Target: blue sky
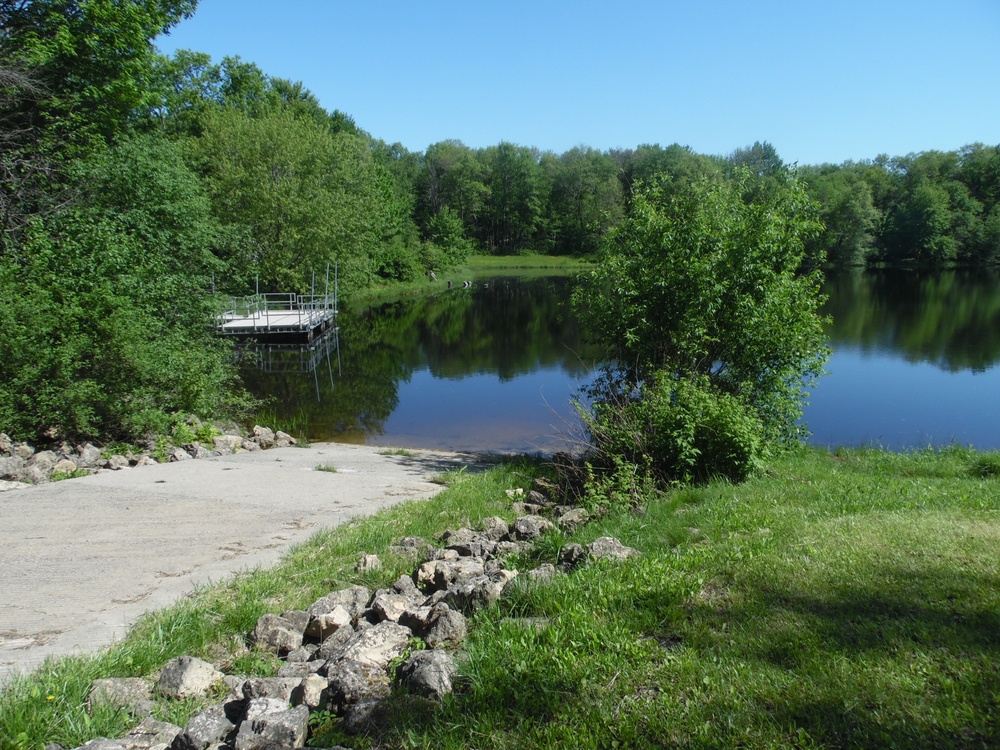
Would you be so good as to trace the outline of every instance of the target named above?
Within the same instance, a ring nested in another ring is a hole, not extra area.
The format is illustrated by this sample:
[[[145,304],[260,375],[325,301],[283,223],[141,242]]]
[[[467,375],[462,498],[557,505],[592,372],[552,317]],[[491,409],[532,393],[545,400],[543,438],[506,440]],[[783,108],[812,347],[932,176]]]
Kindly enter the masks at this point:
[[[579,144],[605,149],[651,143],[679,143],[705,154],[725,154],[759,140],[772,142],[786,162],[815,164],[931,150],[952,150],[973,142],[1000,144],[1000,0],[839,0],[541,1],[293,0],[201,0],[197,12],[156,43],[165,54],[183,48],[209,53],[216,62],[231,54],[258,64],[266,74],[303,82],[328,110],[340,109],[374,136],[418,152],[435,142],[455,138],[476,149],[505,141],[561,153]]]

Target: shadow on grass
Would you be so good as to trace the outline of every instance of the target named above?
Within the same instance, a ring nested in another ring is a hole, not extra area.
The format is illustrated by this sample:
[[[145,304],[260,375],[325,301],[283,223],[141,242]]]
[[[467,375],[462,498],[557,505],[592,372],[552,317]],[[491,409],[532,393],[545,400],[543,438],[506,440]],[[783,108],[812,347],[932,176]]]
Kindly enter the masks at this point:
[[[711,658],[750,666],[751,677],[741,686],[747,702],[731,710],[742,713],[744,721],[770,727],[772,731],[803,730],[819,747],[976,748],[1000,746],[1000,614],[997,597],[1000,581],[994,573],[960,569],[953,565],[929,566],[923,570],[884,564],[867,568],[862,580],[845,571],[844,582],[824,588],[813,581],[752,575],[720,596],[692,602],[681,629],[706,662]],[[758,701],[761,708],[747,708]]]

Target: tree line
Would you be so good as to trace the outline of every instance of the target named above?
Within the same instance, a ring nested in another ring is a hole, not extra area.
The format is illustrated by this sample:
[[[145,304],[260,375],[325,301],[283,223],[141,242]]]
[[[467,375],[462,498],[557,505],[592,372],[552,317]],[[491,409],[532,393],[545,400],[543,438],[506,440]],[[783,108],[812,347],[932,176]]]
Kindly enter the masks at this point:
[[[159,55],[154,40],[196,9],[196,0],[0,0],[0,301],[5,332],[0,341],[0,426],[22,436],[132,436],[166,428],[173,414],[233,412],[247,406],[227,348],[211,334],[212,292],[303,291],[314,273],[336,262],[345,290],[414,279],[461,264],[470,253],[594,254],[610,231],[633,213],[638,196],[653,185],[663,201],[697,184],[732,184],[736,175],[747,203],[780,191],[790,171],[770,144],[758,143],[725,156],[704,156],[678,144],[602,151],[582,146],[557,154],[506,142],[478,150],[449,139],[416,153],[368,134],[346,113],[326,110],[303,84],[268,75],[254,64],[231,56],[216,63],[199,51]],[[972,146],[957,152],[799,169],[827,224],[823,234],[809,239],[806,257],[814,263],[893,263],[995,262],[1000,256],[1000,156],[994,147]]]

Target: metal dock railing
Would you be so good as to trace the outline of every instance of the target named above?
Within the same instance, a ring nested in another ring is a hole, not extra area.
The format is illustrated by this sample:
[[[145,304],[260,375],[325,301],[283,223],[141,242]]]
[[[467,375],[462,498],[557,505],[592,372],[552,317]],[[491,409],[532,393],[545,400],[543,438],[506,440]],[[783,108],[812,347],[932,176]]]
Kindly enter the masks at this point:
[[[218,317],[217,328],[220,334],[228,335],[298,334],[311,339],[313,335],[325,330],[335,323],[338,313],[336,295],[304,295],[292,293],[266,293],[231,299],[226,309]]]

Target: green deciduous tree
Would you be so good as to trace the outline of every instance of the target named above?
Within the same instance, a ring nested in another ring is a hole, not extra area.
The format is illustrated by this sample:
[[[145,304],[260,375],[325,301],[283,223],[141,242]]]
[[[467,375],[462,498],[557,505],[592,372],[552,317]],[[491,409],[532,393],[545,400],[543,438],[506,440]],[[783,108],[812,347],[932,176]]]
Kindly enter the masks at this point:
[[[237,110],[225,109],[209,116],[203,137],[194,144],[200,171],[205,175],[216,216],[229,227],[237,239],[227,252],[234,268],[244,271],[243,286],[250,286],[258,274],[263,288],[274,291],[305,290],[313,271],[322,272],[327,263],[339,263],[342,276],[352,285],[369,284],[376,270],[372,264],[373,254],[394,236],[400,217],[395,209],[391,174],[374,156],[366,138],[344,132],[331,134],[326,125],[283,109],[274,109],[254,119]]]
[[[855,170],[846,165],[842,168],[817,168],[803,170],[802,175],[811,195],[820,205],[819,217],[825,229],[807,242],[808,257],[815,258],[825,257],[830,265],[838,267],[864,265],[875,253],[875,233],[880,225],[881,215],[875,207],[871,187]]]
[[[156,104],[153,68],[155,53],[151,40],[194,11],[196,0],[35,0],[28,2],[7,2],[0,3],[0,35],[3,39],[3,57],[34,74],[47,94],[22,112],[32,126],[44,129],[51,149],[64,153],[90,149],[94,139],[109,142],[132,126]]]
[[[0,337],[0,425],[23,438],[80,437],[138,437],[147,429],[164,429],[170,412],[183,411],[211,416],[240,400],[227,347],[212,337],[209,280],[216,263],[210,249],[216,235],[207,200],[195,176],[187,169],[175,147],[161,139],[146,135],[76,163],[69,173],[78,196],[72,207],[32,223],[19,253],[0,260],[0,306],[4,311],[4,336]]]
[[[578,308],[600,340],[612,347],[620,369],[608,372],[591,394],[597,401],[597,412],[643,399],[647,389],[669,390],[684,380],[696,392],[714,394],[741,406],[733,424],[757,420],[762,444],[797,439],[805,384],[819,374],[827,353],[820,314],[819,273],[801,273],[805,239],[819,230],[814,207],[801,185],[786,175],[772,184],[765,199],[748,203],[744,199],[756,179],[745,170],[737,170],[732,182],[693,182],[680,192],[666,194],[654,184],[634,196],[631,215],[609,234],[599,266],[574,297]],[[673,478],[712,472],[713,466],[688,467],[661,474]],[[675,402],[679,391],[658,401],[667,406]]]
[[[595,252],[604,233],[621,218],[623,211],[623,196],[617,165],[611,157],[593,149],[576,147],[558,157],[550,156],[541,161],[550,185],[549,217],[547,221],[553,252],[560,254],[589,254]]]
[[[539,155],[535,150],[502,141],[498,146],[487,149],[483,158],[486,169],[486,183],[488,190],[485,200],[483,221],[480,225],[482,243],[489,252],[499,254],[511,254],[532,248],[533,241],[541,230],[548,196],[547,188],[539,162]]]

